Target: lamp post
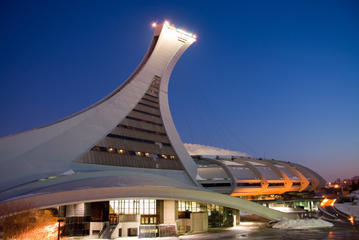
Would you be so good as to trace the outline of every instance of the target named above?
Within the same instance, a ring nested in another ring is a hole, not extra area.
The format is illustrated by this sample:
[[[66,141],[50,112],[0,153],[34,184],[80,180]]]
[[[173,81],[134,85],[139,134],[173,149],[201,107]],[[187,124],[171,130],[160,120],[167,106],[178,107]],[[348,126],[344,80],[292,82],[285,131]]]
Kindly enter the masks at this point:
[[[64,219],[58,219],[58,235],[57,239],[60,240],[60,228],[61,222],[64,222]]]

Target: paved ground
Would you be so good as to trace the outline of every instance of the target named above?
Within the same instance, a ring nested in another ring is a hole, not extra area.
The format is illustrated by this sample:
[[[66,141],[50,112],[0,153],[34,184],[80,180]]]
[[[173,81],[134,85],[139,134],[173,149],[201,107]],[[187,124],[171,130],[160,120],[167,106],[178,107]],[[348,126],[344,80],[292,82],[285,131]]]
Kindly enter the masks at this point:
[[[301,240],[299,239],[311,240],[332,239],[347,240],[359,239],[359,225],[354,226],[347,224],[338,224],[331,228],[298,230],[283,230],[270,228],[266,227],[265,223],[245,222],[241,222],[241,226],[224,229],[213,229],[208,233],[193,234],[189,235],[184,235],[177,237],[155,238],[161,240],[226,240],[236,240],[240,239],[257,240],[276,240],[280,239],[287,240]],[[136,237],[132,237],[128,238],[117,238],[117,240],[130,240],[139,239]],[[68,240],[87,239],[94,239],[92,238],[68,238]],[[153,238],[147,238],[149,239],[142,238],[142,240],[153,240]]]

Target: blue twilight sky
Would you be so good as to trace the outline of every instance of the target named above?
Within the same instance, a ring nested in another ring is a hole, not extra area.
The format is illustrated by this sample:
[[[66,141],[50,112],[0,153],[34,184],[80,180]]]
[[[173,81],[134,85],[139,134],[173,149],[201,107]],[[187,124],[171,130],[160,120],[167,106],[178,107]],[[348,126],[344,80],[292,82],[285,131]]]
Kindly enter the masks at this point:
[[[176,126],[183,141],[220,147],[245,152],[256,157],[273,158],[300,163],[313,169],[329,180],[341,177],[359,175],[359,1],[353,1],[138,1],[23,1],[1,0],[0,5],[0,100],[2,104],[0,115],[0,136],[9,135],[47,124],[76,112],[103,98],[119,85],[130,75],[142,58],[152,38],[151,22],[167,20],[198,34],[198,41],[189,48],[175,67],[170,84],[170,105]]]

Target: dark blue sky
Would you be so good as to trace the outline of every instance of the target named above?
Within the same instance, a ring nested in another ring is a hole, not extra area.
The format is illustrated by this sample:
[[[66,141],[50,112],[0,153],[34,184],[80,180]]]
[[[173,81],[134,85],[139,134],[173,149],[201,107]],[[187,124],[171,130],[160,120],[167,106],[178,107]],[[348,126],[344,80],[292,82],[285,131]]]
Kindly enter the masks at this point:
[[[257,157],[273,158],[300,163],[312,168],[329,180],[339,177],[359,175],[359,1],[156,1],[1,1],[0,3],[0,98],[2,105],[0,116],[0,136],[12,134],[47,124],[76,112],[103,98],[119,85],[130,75],[142,58],[152,38],[151,22],[167,20],[198,34],[198,41],[190,47],[178,63],[173,73],[170,84],[170,104],[176,126],[184,142],[197,143],[242,151]]]

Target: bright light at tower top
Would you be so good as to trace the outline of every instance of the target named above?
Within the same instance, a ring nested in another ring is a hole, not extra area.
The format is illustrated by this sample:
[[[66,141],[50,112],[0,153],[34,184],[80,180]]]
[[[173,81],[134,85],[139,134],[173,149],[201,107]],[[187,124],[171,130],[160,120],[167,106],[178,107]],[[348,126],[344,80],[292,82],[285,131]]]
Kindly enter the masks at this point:
[[[179,33],[191,38],[195,41],[196,41],[197,37],[195,34],[191,33],[179,28],[176,28],[175,25],[171,24],[170,23],[167,19],[165,22],[164,20],[164,25],[168,27],[170,29],[174,30]],[[157,27],[157,22],[153,22],[152,25],[153,28]]]

